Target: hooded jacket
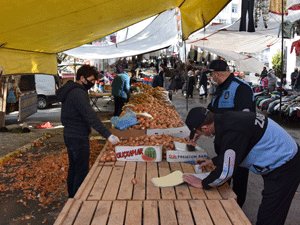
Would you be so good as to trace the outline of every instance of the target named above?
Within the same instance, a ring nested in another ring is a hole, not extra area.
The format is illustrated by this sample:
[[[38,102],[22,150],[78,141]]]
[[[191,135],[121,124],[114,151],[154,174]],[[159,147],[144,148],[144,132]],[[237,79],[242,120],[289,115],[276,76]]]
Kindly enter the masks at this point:
[[[106,128],[98,118],[96,113],[93,109],[89,102],[89,97],[86,89],[81,85],[72,81],[68,81],[65,85],[58,89],[56,94],[59,101],[62,102],[61,116],[61,120],[64,127],[64,135],[68,137],[88,137],[91,131],[91,127],[101,134],[103,137],[107,138],[111,135],[110,131]]]

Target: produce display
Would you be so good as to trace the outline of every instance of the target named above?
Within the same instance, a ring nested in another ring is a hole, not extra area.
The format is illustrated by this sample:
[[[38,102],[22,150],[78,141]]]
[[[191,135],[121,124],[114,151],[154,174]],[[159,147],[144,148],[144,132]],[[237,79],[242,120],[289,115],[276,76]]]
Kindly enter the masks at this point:
[[[149,85],[138,83],[136,85],[141,92],[132,94],[128,103],[123,108],[122,114],[119,116],[122,117],[129,109],[134,112],[138,120],[138,124],[128,128],[129,129],[161,129],[182,127],[184,124],[168,97],[168,92],[163,88],[159,87],[153,88]],[[162,134],[164,135],[145,135],[137,137],[131,137],[127,140],[123,140],[116,146],[148,146],[150,147],[142,153],[142,159],[145,161],[154,161],[157,157],[157,152],[149,146],[163,146],[160,152],[160,159],[162,151],[162,159],[166,159],[166,150],[175,150],[174,141],[186,143],[185,139]],[[109,143],[101,156],[99,161],[104,162],[116,161],[120,157],[116,155],[115,148],[116,147]]]
[[[116,145],[119,146],[155,146],[162,145],[163,158],[167,157],[166,156],[166,151],[169,150],[175,150],[175,148],[174,141],[186,143],[188,142],[183,138],[174,137],[167,135],[143,135],[145,136],[135,137],[136,138],[130,137],[130,138],[126,140],[122,140],[121,142]],[[110,143],[108,143],[106,148],[101,157],[100,156],[100,161],[103,162],[116,161],[117,159],[115,151],[115,146]],[[153,151],[152,152],[150,148],[145,155],[150,158],[155,158]]]
[[[160,129],[180,127],[184,125],[184,124],[179,115],[173,106],[169,103],[168,96],[167,92],[161,87],[153,88],[150,85],[140,84],[140,88],[144,92],[135,94],[131,96],[129,102],[123,108],[123,114],[126,108],[129,108],[136,113],[137,113],[137,117],[139,124],[133,126],[128,129],[155,129],[160,128]],[[147,112],[148,116],[142,115]]]

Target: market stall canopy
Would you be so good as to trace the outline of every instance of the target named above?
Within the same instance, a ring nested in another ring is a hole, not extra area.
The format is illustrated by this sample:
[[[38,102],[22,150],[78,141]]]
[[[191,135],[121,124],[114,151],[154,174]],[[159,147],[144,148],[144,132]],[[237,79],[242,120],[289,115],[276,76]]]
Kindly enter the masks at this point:
[[[262,70],[265,65],[257,59],[248,55],[237,53],[233,51],[219,49],[203,47],[203,49],[222,57],[223,58],[229,61],[234,61],[236,66],[236,70],[239,71],[247,72],[251,72],[260,74]]]
[[[85,1],[79,0],[52,1],[48,0],[41,1],[33,0],[13,1],[0,0],[1,5],[0,10],[0,21],[4,21],[0,24],[0,64],[4,69],[4,74],[23,73],[43,73],[56,74],[56,53],[65,51],[93,41],[152,16],[173,8],[179,7],[181,13],[182,23],[183,37],[187,38],[191,33],[209,23],[227,4],[229,0],[155,0],[150,1],[136,0],[117,1],[109,0],[89,0]]]
[[[149,52],[167,47],[178,42],[177,22],[176,18],[176,14],[175,10],[168,10],[157,17],[143,30],[139,33],[132,37],[124,41],[119,43],[106,46],[83,45],[83,46],[66,51],[64,53],[78,58],[89,59],[105,59],[123,57],[131,56]]]
[[[199,32],[191,36],[187,43],[200,47],[214,48],[231,51],[234,51],[238,53],[257,53],[262,51],[268,48],[281,40],[281,35],[279,31],[281,22],[281,16],[273,14],[269,14],[270,17],[268,22],[268,26],[269,27],[265,28],[261,18],[259,22],[255,32],[240,32],[239,29],[240,20],[230,26],[220,28],[220,25],[216,26],[215,25],[216,29],[212,26],[204,32],[204,31]],[[300,19],[300,11],[289,11],[289,15],[285,17],[285,21],[293,22]]]

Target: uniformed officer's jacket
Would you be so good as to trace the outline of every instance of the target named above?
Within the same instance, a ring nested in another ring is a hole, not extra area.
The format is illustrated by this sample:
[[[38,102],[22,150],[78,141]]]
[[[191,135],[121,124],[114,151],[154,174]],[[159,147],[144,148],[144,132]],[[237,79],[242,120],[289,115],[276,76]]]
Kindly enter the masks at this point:
[[[204,188],[208,188],[221,185],[229,179],[233,174],[235,169],[238,165],[247,168],[254,173],[264,175],[281,166],[294,157],[298,150],[297,144],[295,141],[285,130],[272,120],[267,118],[263,114],[248,112],[226,112],[222,114],[215,114],[215,149],[218,155],[218,156],[212,159],[214,164],[216,165],[216,169],[206,178],[202,182]]]
[[[245,109],[249,109],[249,111],[255,112],[255,102],[252,89],[249,84],[242,80],[237,78],[232,74],[222,83],[223,84],[218,85],[214,96],[211,102],[208,106],[209,110],[215,113],[221,113],[227,111],[242,111]]]

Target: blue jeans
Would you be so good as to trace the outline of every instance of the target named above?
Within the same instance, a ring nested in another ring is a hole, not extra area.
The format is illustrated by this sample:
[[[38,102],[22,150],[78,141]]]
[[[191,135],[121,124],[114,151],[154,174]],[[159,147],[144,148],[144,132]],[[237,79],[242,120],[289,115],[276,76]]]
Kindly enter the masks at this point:
[[[83,181],[88,173],[89,169],[89,156],[90,152],[89,147],[89,141],[88,137],[79,138],[69,137],[64,136],[65,146],[66,144],[68,155],[69,161],[69,165],[67,181],[68,190],[69,198],[73,198],[80,186]]]

